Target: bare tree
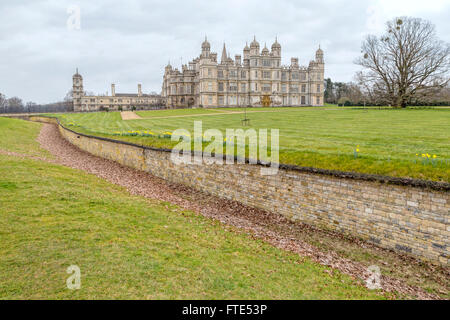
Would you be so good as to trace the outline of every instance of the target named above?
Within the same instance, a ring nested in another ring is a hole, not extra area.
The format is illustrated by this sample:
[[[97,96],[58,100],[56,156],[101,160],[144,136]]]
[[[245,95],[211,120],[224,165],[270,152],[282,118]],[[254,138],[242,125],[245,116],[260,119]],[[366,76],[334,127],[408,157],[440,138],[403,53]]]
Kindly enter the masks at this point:
[[[65,105],[68,110],[72,110],[73,112],[73,91],[71,88],[66,94],[63,100]]]
[[[6,105],[7,101],[6,96],[1,93],[0,94],[0,113],[5,113],[6,111]]]
[[[65,96],[63,100],[63,101],[68,102],[72,102],[73,100],[73,91],[72,89],[68,91]]]
[[[370,105],[391,105],[392,103],[387,94],[384,86],[382,81],[367,81],[367,76],[362,72],[357,72],[355,76],[356,83],[357,83],[364,97],[364,102]]]
[[[25,104],[25,112],[34,112],[32,111],[36,108],[37,104],[34,102],[30,101]]]
[[[378,94],[377,99],[386,101],[392,105],[402,107],[406,107],[410,101],[431,95],[445,87],[449,81],[450,51],[450,46],[437,38],[434,25],[420,18],[400,17],[387,22],[387,33],[379,38],[369,34],[362,45],[362,57],[355,62],[368,70],[360,74],[360,80],[365,83],[366,88],[370,87],[371,94]]]
[[[8,99],[7,100],[7,106],[8,112],[16,113],[23,112],[24,112],[24,108],[23,101],[18,97],[12,97]]]

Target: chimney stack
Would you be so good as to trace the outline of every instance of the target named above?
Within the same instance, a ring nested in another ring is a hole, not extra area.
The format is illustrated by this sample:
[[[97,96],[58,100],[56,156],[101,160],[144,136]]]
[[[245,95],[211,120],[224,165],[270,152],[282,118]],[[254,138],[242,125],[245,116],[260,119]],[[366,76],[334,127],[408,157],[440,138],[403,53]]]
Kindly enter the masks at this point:
[[[143,95],[142,94],[141,84],[138,84],[138,95],[139,97]]]
[[[235,64],[237,65],[241,65],[241,55],[235,55]]]
[[[115,96],[115,84],[111,84],[111,96]]]

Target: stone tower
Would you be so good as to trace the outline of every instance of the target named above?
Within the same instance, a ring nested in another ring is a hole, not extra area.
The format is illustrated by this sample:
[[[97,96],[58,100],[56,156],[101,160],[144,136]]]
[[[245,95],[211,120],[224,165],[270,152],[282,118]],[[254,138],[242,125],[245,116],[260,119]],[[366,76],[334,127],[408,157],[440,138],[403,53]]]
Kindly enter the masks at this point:
[[[254,36],[254,40],[251,42],[250,47],[250,55],[259,55],[259,51],[260,47],[259,43],[256,40],[256,36]]]
[[[81,98],[82,98],[84,94],[83,85],[83,80],[82,76],[78,73],[78,69],[77,67],[76,72],[73,76],[73,92],[72,90],[73,105],[74,111],[81,111]]]
[[[276,37],[274,42],[271,47],[273,56],[277,57],[281,57],[281,46],[278,42]]]
[[[250,56],[250,47],[249,49],[247,42],[243,50],[244,58],[243,58],[244,60],[244,64],[246,60],[249,60]]]
[[[319,48],[316,52],[316,63],[320,64],[324,64],[324,55],[323,51],[320,47],[320,46],[319,44]]]
[[[309,65],[310,85],[310,101],[311,105],[324,105],[324,87],[323,83],[324,79],[324,54],[323,50],[319,47],[319,48],[316,52],[315,56],[315,60],[312,60]]]
[[[198,100],[200,105],[202,106],[206,104],[210,105],[215,103],[215,86],[212,85],[217,75],[216,71],[217,67],[216,59],[218,54],[210,52],[210,44],[205,36],[205,40],[202,44],[202,53],[199,60],[199,75],[198,86],[199,95]]]
[[[210,44],[207,40],[207,39],[206,35],[205,38],[204,43],[203,41],[201,48],[202,46],[202,52],[201,57],[204,58],[208,58],[210,54]]]

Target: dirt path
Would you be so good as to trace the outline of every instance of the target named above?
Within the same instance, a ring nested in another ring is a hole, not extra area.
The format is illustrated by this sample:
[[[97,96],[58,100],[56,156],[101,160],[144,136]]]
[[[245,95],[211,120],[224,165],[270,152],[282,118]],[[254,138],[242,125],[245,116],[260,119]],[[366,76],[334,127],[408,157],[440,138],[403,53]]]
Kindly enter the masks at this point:
[[[333,274],[333,269],[337,269],[355,279],[361,279],[360,284],[370,276],[366,265],[341,257],[335,251],[324,252],[307,242],[308,237],[320,239],[328,238],[332,243],[347,242],[353,245],[361,246],[366,250],[372,250],[371,254],[380,254],[384,252],[391,252],[356,240],[348,240],[339,234],[316,229],[304,224],[291,222],[280,215],[245,206],[237,202],[225,200],[199,192],[185,186],[173,184],[144,172],[132,169],[111,161],[91,155],[77,148],[62,138],[54,124],[44,124],[38,138],[41,146],[55,156],[57,162],[63,165],[88,172],[115,184],[125,187],[131,194],[173,203],[185,209],[194,211],[206,217],[218,220],[228,226],[232,226],[257,238],[262,239],[279,248],[293,252],[308,257],[317,262],[329,267],[326,272]],[[429,293],[422,289],[407,284],[403,281],[382,275],[381,284],[385,292],[391,292],[396,291],[403,295],[414,296],[421,299],[439,299],[437,295]],[[396,263],[408,265],[421,263],[409,257],[400,257]]]
[[[236,112],[232,110],[228,110],[225,108],[210,108],[206,110],[208,110],[217,112],[221,113],[225,113]]]
[[[119,114],[121,114],[122,120],[128,120],[143,119],[143,118],[139,116],[139,115],[132,111],[123,111]]]

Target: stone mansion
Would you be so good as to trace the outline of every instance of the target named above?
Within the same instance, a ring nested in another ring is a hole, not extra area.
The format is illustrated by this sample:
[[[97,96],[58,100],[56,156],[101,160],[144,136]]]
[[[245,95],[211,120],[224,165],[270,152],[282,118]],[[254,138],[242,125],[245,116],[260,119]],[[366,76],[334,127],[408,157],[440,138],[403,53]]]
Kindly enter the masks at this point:
[[[315,60],[310,61],[308,67],[299,66],[297,58],[291,58],[291,63],[287,66],[281,65],[281,46],[276,39],[270,50],[265,46],[260,52],[260,45],[255,39],[243,49],[243,60],[240,55],[235,55],[234,61],[228,54],[224,43],[220,63],[218,62],[216,53],[210,51],[210,43],[205,39],[201,46],[201,55],[183,66],[181,71],[168,64],[165,68],[162,89],[162,96],[165,100],[168,108],[193,107],[205,107],[260,106],[264,105],[277,106],[322,106],[324,102],[324,53],[320,48],[316,51]]]
[[[142,94],[141,84],[138,84],[137,89],[137,93],[115,93],[115,84],[111,84],[111,95],[86,95],[86,94],[83,88],[83,77],[79,74],[77,69],[72,78],[73,82],[72,93],[74,112],[91,111],[98,111],[129,110],[133,108],[140,109],[149,109],[165,105],[164,99],[160,95],[152,94]]]

